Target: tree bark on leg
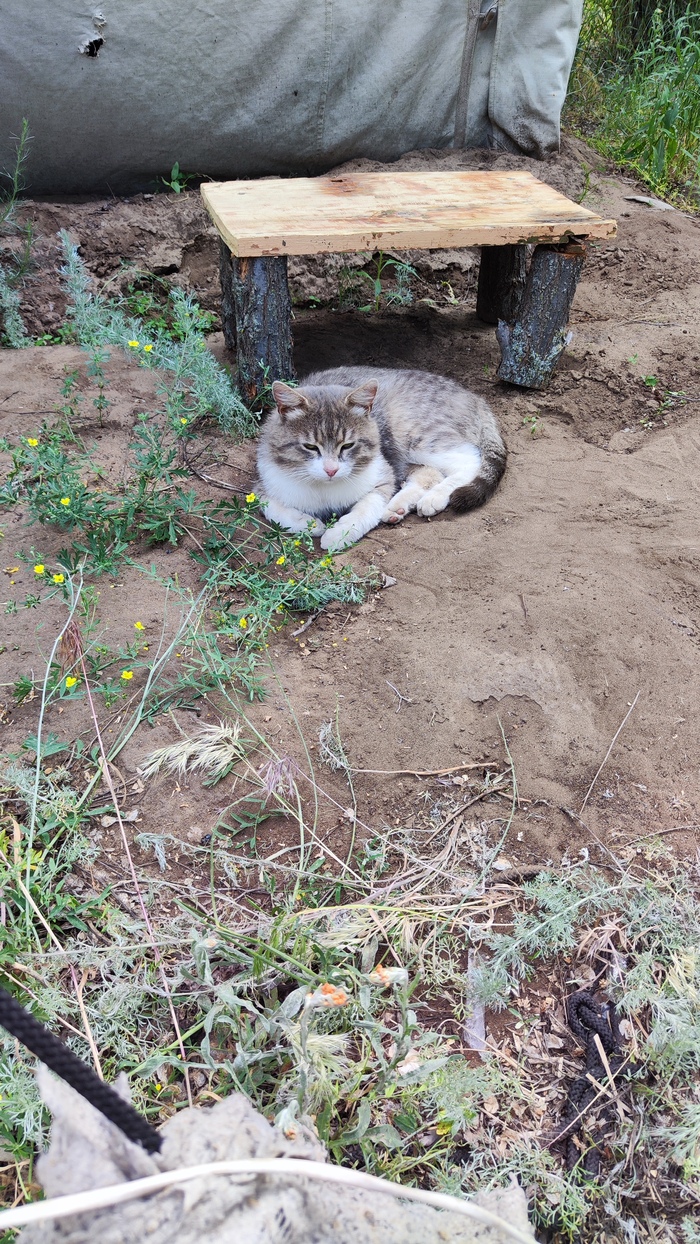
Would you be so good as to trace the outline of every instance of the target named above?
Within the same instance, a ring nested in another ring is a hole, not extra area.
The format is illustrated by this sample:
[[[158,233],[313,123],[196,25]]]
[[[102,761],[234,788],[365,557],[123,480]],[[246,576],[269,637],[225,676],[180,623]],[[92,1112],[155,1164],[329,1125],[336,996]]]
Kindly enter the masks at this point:
[[[476,311],[478,318],[487,323],[497,324],[500,319],[510,324],[515,321],[527,278],[528,246],[523,244],[506,244],[508,245],[482,247],[477,295]]]
[[[499,321],[496,334],[503,355],[497,374],[501,380],[526,388],[541,388],[546,386],[565,347],[572,337],[567,328],[570,309],[585,258],[585,247],[579,243],[556,245],[540,245],[535,248],[520,306],[513,322]]]
[[[237,341],[234,299],[233,294],[233,278],[232,255],[226,243],[220,237],[220,246],[219,267],[221,290],[221,314],[223,331],[226,348],[235,354]]]
[[[294,379],[295,374],[292,353],[291,318],[291,300],[287,279],[287,257],[233,257],[222,240],[220,266],[222,293],[222,317],[226,346],[236,352],[236,384],[245,400],[251,403],[277,379]]]

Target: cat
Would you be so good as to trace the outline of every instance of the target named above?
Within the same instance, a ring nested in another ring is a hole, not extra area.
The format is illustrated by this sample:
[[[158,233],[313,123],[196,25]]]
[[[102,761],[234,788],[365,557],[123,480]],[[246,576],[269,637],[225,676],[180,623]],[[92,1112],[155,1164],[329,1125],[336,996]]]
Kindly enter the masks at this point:
[[[428,518],[450,506],[459,513],[483,504],[495,490],[506,468],[506,450],[493,414],[487,402],[452,380],[426,372],[351,366],[312,373],[296,389],[278,380],[271,385],[275,406],[269,414],[259,442],[257,464],[262,508],[268,519],[293,532],[310,531],[330,554],[349,547],[381,522],[397,524],[412,510]]]

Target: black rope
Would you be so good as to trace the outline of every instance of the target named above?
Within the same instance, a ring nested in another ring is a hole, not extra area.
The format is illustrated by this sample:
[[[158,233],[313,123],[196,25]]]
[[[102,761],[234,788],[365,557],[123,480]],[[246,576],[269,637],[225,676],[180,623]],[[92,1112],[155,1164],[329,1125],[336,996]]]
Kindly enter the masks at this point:
[[[565,1140],[565,1163],[569,1171],[580,1163],[588,1174],[597,1175],[599,1165],[599,1154],[596,1146],[591,1146],[583,1156],[576,1145],[575,1137],[582,1127],[584,1111],[599,1091],[588,1077],[592,1076],[600,1084],[605,1084],[608,1074],[595,1040],[597,1034],[604,1051],[613,1077],[622,1069],[625,1059],[615,1008],[612,1002],[596,1003],[594,990],[583,990],[572,995],[567,1001],[567,1017],[569,1026],[586,1053],[586,1073],[577,1079],[570,1088],[564,1113],[564,1127],[555,1140]]]
[[[149,1153],[159,1152],[162,1144],[162,1137],[137,1111],[102,1080],[57,1037],[45,1028],[8,993],[0,987],[0,1025],[15,1037],[62,1079],[66,1082],[115,1125],[132,1141],[140,1144]]]

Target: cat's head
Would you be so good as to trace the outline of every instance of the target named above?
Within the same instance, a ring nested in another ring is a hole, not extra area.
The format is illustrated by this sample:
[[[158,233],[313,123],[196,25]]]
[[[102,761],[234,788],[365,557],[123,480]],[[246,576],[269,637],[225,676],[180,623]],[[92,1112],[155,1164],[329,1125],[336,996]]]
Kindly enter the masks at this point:
[[[375,381],[367,381],[353,389],[339,385],[292,387],[278,380],[271,387],[279,418],[271,431],[270,446],[277,464],[299,478],[324,482],[345,479],[368,466],[380,451],[380,433],[371,411],[379,387]]]

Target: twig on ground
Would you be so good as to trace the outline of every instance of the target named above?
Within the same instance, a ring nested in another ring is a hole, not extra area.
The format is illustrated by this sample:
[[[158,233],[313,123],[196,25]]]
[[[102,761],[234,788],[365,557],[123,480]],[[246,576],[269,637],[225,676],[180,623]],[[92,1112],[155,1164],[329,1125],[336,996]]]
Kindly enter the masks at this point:
[[[192,474],[204,481],[224,490],[240,494],[244,489],[238,488],[224,481],[218,480],[196,466],[194,461],[187,451],[186,443],[183,440],[181,454],[183,463]],[[250,481],[250,471],[226,462],[226,467],[230,470],[238,474],[248,481]]]
[[[352,767],[352,772],[371,775],[394,776],[411,776],[419,778],[426,778],[436,776],[444,776],[458,772],[488,768],[497,764],[496,760],[466,763],[444,769],[424,771],[412,770],[377,770]]]
[[[83,971],[80,982],[78,982],[74,966],[70,964],[71,977],[75,988],[80,1011],[91,1052],[96,1073],[100,1079],[104,1081],[99,1055],[89,1022],[83,996],[83,991],[88,975],[87,971]]]
[[[613,1097],[611,1091],[607,1085],[600,1084],[590,1073],[586,1073],[586,1077],[596,1088],[596,1094],[586,1106],[571,1119],[567,1121],[564,1127],[559,1129],[556,1134],[547,1141],[547,1147],[550,1148],[568,1136],[573,1128],[579,1123],[601,1097]],[[629,1061],[627,1058],[618,1071],[619,1075]]]
[[[699,827],[697,823],[693,823],[653,830],[643,834],[638,835],[633,838],[625,840],[622,846],[629,846],[636,842],[646,839],[678,832],[697,832]]]
[[[638,691],[628,709],[609,746],[605,756],[594,777],[586,793],[578,815],[582,814],[599,776],[603,769],[623,728],[632,712],[642,692]]]
[[[610,1090],[622,1113],[623,1109],[619,1094],[613,1073],[610,1066],[607,1055],[604,1048],[600,1037],[598,1033],[594,1033],[594,1041],[601,1061],[606,1071],[610,1086]]]
[[[296,629],[291,632],[292,636],[296,637],[304,633],[321,614],[324,610],[320,608],[308,617],[305,622]]]
[[[395,712],[399,713],[403,703],[412,704],[412,698],[403,695],[390,681],[385,679],[386,683],[389,687],[398,697],[398,703]]]

